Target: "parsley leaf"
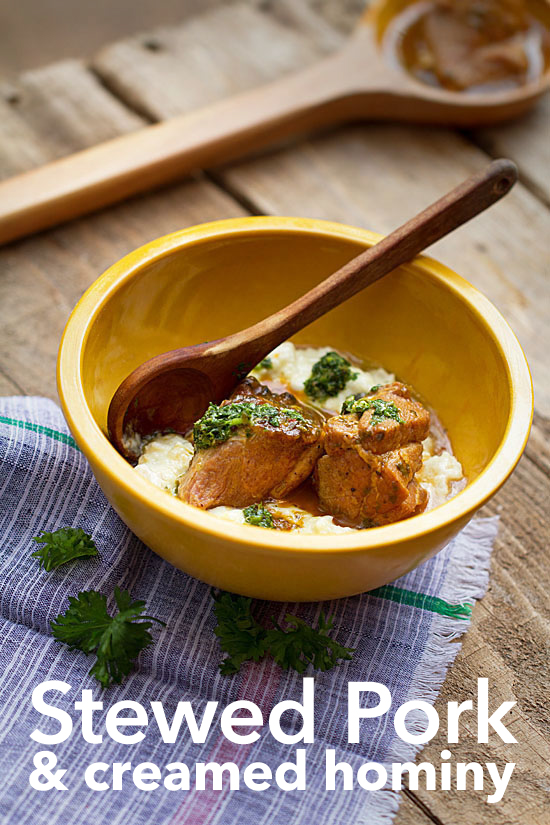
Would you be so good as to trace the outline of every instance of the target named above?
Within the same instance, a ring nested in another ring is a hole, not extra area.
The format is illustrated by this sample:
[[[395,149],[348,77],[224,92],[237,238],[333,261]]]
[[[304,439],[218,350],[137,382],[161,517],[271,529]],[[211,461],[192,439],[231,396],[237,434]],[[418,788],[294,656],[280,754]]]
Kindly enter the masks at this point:
[[[322,356],[313,366],[310,377],[304,383],[304,390],[311,399],[321,402],[330,397],[334,397],[345,387],[348,382],[357,378],[358,373],[353,370],[349,361],[336,352],[332,351]]]
[[[193,429],[194,445],[196,450],[203,450],[224,442],[236,433],[238,429],[253,424],[268,425],[274,428],[281,427],[282,419],[300,426],[307,423],[302,413],[294,408],[280,408],[268,403],[258,403],[250,401],[238,401],[225,404],[219,406],[211,402],[203,416],[194,425]]]
[[[342,646],[328,636],[333,622],[322,613],[317,627],[313,627],[297,617],[287,614],[285,619],[289,627],[284,629],[272,618],[273,628],[267,630],[253,617],[251,610],[252,599],[223,592],[211,591],[215,601],[214,610],[217,620],[217,625],[214,631],[218,637],[222,651],[229,655],[219,664],[222,675],[236,674],[245,661],[257,661],[269,654],[280,667],[303,673],[310,663],[315,669],[325,671],[335,666],[340,659],[351,660],[354,649]]]
[[[316,669],[323,671],[329,670],[337,664],[339,659],[350,660],[355,649],[345,647],[330,638],[328,634],[333,624],[333,618],[326,619],[322,611],[317,628],[313,627],[298,617],[288,614],[284,617],[290,628],[284,631],[272,617],[275,629],[267,632],[266,643],[270,654],[278,665],[284,669],[293,669],[302,674],[310,663]]]
[[[76,558],[98,556],[98,551],[93,539],[80,528],[63,527],[51,532],[43,531],[31,540],[44,546],[32,553],[32,557],[37,558],[41,567],[48,572]]]
[[[153,621],[165,626],[164,622],[143,614],[145,607],[145,601],[132,601],[129,591],[115,587],[114,597],[119,612],[112,616],[108,614],[105,595],[93,590],[80,592],[76,597],[69,597],[69,607],[64,614],[59,614],[51,623],[54,639],[68,645],[70,650],[80,650],[87,654],[96,654],[97,659],[89,674],[96,677],[104,688],[115,683],[119,685],[132,669],[133,661],[141,651],[152,643],[153,639],[149,631]]]
[[[238,672],[242,663],[248,660],[259,661],[266,653],[265,638],[265,630],[254,618],[251,613],[251,599],[221,591],[217,593],[212,589],[211,594],[215,602],[214,607],[214,612],[217,619],[217,625],[214,631],[219,640],[221,649],[229,655],[220,664],[220,670],[223,675],[231,675]]]
[[[260,503],[261,504],[253,504],[243,509],[243,515],[246,523],[247,523],[265,528],[273,529],[275,527],[273,517],[270,511],[266,508],[264,504]]]
[[[358,399],[353,394],[344,400],[340,414],[354,414],[360,417],[368,410],[372,410],[372,414],[369,422],[369,426],[374,426],[386,419],[392,419],[399,423],[404,423],[398,407],[392,402],[378,398],[370,399],[363,397]]]

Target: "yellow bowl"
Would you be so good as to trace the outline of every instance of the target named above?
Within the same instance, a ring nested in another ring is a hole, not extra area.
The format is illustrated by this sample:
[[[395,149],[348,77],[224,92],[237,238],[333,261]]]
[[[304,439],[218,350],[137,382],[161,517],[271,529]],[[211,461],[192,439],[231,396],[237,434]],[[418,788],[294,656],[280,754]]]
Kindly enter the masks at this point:
[[[65,416],[105,495],[125,523],[155,552],[191,575],[229,591],[265,599],[286,600],[317,600],[341,597],[372,589],[404,574],[445,546],[507,479],[524,449],[532,416],[532,387],[527,363],[513,332],[493,305],[464,279],[432,259],[421,257],[365,290],[297,335],[295,341],[315,346],[329,345],[379,363],[410,384],[434,407],[448,430],[469,482],[464,490],[440,507],[405,521],[352,534],[309,536],[231,524],[176,500],[138,475],[111,445],[106,436],[106,414],[113,392],[126,375],[143,361],[163,351],[224,336],[256,322],[291,301],[381,237],[372,232],[317,220],[261,217],[221,221],[190,228],[150,242],[113,265],[87,291],[69,318],[61,344],[58,363],[58,387]]]

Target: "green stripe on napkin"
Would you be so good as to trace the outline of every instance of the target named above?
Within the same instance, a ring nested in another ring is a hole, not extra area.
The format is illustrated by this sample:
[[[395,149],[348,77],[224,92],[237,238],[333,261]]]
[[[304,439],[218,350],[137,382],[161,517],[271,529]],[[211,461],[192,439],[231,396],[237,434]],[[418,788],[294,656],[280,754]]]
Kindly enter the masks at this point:
[[[416,607],[446,616],[451,618],[466,619],[470,618],[472,611],[472,605],[466,603],[460,604],[452,604],[440,598],[417,592],[396,587],[392,585],[386,585],[369,591],[369,595],[396,602]]]
[[[79,450],[78,446],[73,438],[69,435],[45,426],[26,421],[0,416],[0,423],[2,423],[22,429],[24,429],[39,433],[44,434],[58,441],[66,444],[78,450]]]

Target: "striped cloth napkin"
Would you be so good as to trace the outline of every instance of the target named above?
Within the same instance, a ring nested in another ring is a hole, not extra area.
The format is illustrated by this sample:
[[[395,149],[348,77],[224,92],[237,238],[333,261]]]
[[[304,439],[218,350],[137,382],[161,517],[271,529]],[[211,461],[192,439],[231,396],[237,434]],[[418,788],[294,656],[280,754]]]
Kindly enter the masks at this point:
[[[328,672],[315,674],[315,742],[307,746],[307,790],[285,792],[274,784],[262,792],[240,789],[171,791],[162,786],[148,793],[135,787],[128,772],[121,790],[92,791],[83,781],[85,767],[92,762],[153,762],[161,768],[172,762],[235,762],[242,767],[256,761],[275,767],[295,757],[295,746],[277,743],[265,725],[257,742],[250,745],[233,745],[221,734],[217,716],[204,744],[194,744],[184,725],[176,744],[164,744],[152,717],[144,739],[136,745],[118,744],[105,734],[104,715],[113,702],[136,699],[147,709],[151,700],[161,701],[169,721],[179,700],[189,700],[200,719],[208,700],[218,701],[218,712],[234,700],[249,699],[261,708],[265,721],[272,706],[283,699],[302,700],[302,677],[280,669],[269,660],[244,666],[234,678],[219,674],[220,655],[209,587],[170,566],[145,547],[124,525],[106,502],[55,403],[39,398],[0,398],[0,596],[1,600],[0,669],[0,821],[6,825],[199,825],[299,825],[345,823],[379,825],[393,821],[400,794],[387,788],[378,791],[325,789],[325,750],[334,747],[337,759],[357,768],[367,760],[385,764],[415,760],[415,747],[393,736],[393,710],[413,697],[433,703],[460,645],[452,642],[467,629],[473,601],[481,597],[486,589],[491,548],[497,527],[496,519],[475,519],[441,554],[389,586],[362,595],[325,604],[286,605],[257,603],[258,615],[282,617],[288,610],[314,622],[323,610],[334,617],[333,635],[340,643],[357,649],[353,659]],[[94,660],[54,641],[49,622],[68,607],[67,596],[92,588],[110,596],[116,584],[147,603],[147,612],[167,623],[165,629],[153,630],[156,642],[139,656],[136,669],[123,685],[103,691],[87,674]],[[68,791],[37,791],[28,784],[35,753],[45,748],[29,738],[34,729],[57,732],[60,723],[40,715],[31,705],[32,690],[44,680],[63,680],[73,687],[66,695],[50,693],[47,699],[73,716],[73,735],[53,748]],[[101,557],[77,561],[45,574],[31,556],[33,535],[62,526],[79,526],[94,537]],[[349,680],[382,682],[394,697],[390,713],[361,723],[362,743],[351,746],[347,741],[347,688]],[[104,701],[104,710],[95,714],[95,728],[104,734],[102,744],[85,743],[80,730],[80,715],[73,707],[83,688],[93,689],[94,699]]]

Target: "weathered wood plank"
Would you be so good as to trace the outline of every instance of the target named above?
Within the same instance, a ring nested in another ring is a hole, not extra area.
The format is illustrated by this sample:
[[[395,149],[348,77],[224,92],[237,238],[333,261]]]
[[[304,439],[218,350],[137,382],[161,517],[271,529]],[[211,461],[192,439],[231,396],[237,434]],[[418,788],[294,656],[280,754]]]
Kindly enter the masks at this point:
[[[154,52],[143,48],[143,37],[134,37],[106,47],[93,58],[92,65],[108,87],[132,107],[154,120],[162,120],[200,107],[238,91],[254,87],[315,60],[319,49],[294,31],[248,4],[240,4],[222,7],[192,20],[182,26],[156,30],[152,33],[156,46]]]
[[[550,477],[550,421],[535,413],[531,435],[528,443],[526,452],[531,459],[543,472]]]
[[[402,793],[401,796],[399,811],[398,815],[399,819],[399,825],[434,825],[434,819],[425,812],[420,805],[419,801],[412,796],[406,793]],[[439,825],[437,822],[435,825]]]
[[[24,0],[24,2],[2,3],[2,26],[3,40],[0,58],[0,73],[12,76],[30,68],[42,66],[52,61],[89,54],[106,43],[136,31],[146,31],[161,22],[165,25],[179,23],[187,16],[198,13],[220,2],[220,0],[162,0],[154,3],[137,3],[133,0],[97,0],[93,3],[76,3],[72,0]]]
[[[22,394],[22,388],[17,385],[14,381],[7,376],[0,372],[0,396],[4,396],[17,395]]]
[[[0,368],[28,394],[38,394],[56,398],[55,365],[61,333],[72,308],[86,288],[114,261],[146,241],[189,225],[242,214],[242,209],[233,201],[207,182],[192,182],[132,201],[83,221],[74,222],[55,231],[0,251],[0,264],[3,274],[0,284]]]
[[[368,4],[360,0],[348,0],[347,4],[342,4],[341,0],[337,0],[336,14],[334,15],[338,20],[338,26],[332,21],[327,13],[319,8],[318,0],[304,0],[300,2],[293,0],[249,0],[253,5],[269,15],[272,20],[276,20],[314,43],[316,49],[328,53],[333,51],[341,45],[343,40],[342,29],[346,32],[354,27],[362,12]]]
[[[359,17],[364,11],[374,0],[346,0],[343,3],[342,0],[308,0],[310,6],[339,32],[343,34],[349,34],[356,24]]]
[[[495,736],[490,736],[488,745],[478,744],[472,714],[463,739],[459,744],[450,746],[454,761],[498,762],[501,770],[504,762],[515,762],[516,766],[507,791],[501,803],[486,804],[487,791],[475,791],[470,787],[465,792],[419,791],[414,792],[441,821],[455,825],[477,822],[513,825],[535,825],[538,821],[548,823],[547,789],[550,772],[550,746],[547,699],[550,686],[547,664],[550,653],[550,608],[548,600],[548,531],[547,512],[550,483],[548,477],[525,456],[510,481],[483,511],[487,514],[500,514],[501,522],[493,559],[490,588],[487,595],[475,608],[472,626],[465,638],[462,649],[448,675],[436,704],[441,720],[440,733],[422,750],[422,759],[439,765],[441,750],[446,747],[447,701],[464,701],[475,696],[477,677],[489,677],[493,708],[505,701],[516,700],[518,704],[503,721],[513,720],[509,727],[519,743],[506,745]],[[395,825],[405,825],[406,820],[398,817]]]
[[[132,131],[144,125],[145,121],[112,96],[85,67],[81,61],[70,60],[25,73],[12,82],[3,85],[0,95],[0,176],[4,178],[121,134]]]
[[[195,223],[242,214],[242,208],[213,184],[200,176],[183,184],[122,204],[115,208],[0,250],[0,369],[4,376],[6,392],[21,391],[55,397],[55,362],[60,335],[70,311],[82,293],[108,265],[132,249],[155,237]],[[3,175],[12,174],[140,126],[144,121],[110,95],[97,78],[76,61],[67,62],[25,74],[13,86],[16,103],[2,102],[0,114],[0,168]]]

